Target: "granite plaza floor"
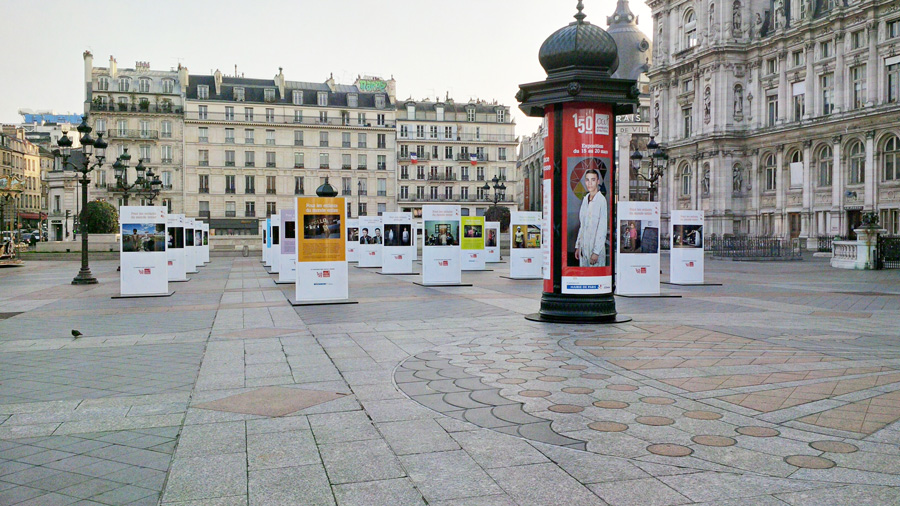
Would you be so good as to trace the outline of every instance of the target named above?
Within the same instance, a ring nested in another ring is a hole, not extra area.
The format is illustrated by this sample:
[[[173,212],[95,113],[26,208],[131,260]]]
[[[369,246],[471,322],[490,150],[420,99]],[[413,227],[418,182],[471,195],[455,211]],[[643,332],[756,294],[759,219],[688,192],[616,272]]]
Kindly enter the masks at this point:
[[[257,259],[217,257],[188,283],[173,284],[173,298],[110,300],[119,288],[115,262],[92,262],[100,286],[70,286],[77,262],[29,262],[25,267],[0,270],[0,505],[357,505],[361,506],[624,505],[900,505],[900,271],[862,272],[832,270],[821,258],[794,263],[744,263],[707,260],[707,278],[723,286],[663,287],[682,298],[617,298],[619,311],[634,318],[630,323],[606,326],[548,325],[523,319],[539,307],[540,282],[502,279],[509,265],[462,275],[473,287],[430,288],[414,285],[415,276],[385,276],[351,266],[351,295],[359,305],[293,308],[285,298],[292,285],[276,285]],[[85,335],[73,340],[72,328]]]

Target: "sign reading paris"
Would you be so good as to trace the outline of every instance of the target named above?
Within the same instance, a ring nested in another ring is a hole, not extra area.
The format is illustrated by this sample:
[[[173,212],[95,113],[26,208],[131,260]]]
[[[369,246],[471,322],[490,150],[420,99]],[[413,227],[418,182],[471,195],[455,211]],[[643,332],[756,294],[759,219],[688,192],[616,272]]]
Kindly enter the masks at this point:
[[[382,92],[386,90],[387,84],[385,81],[379,80],[368,80],[362,79],[358,81],[358,86],[361,92]]]

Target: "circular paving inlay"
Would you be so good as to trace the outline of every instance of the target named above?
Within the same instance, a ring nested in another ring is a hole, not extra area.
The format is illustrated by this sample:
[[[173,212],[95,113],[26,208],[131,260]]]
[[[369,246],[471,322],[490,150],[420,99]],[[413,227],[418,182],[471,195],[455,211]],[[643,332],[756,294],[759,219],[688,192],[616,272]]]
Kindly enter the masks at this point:
[[[484,352],[478,352],[469,351],[465,352],[462,352],[461,355],[464,356],[481,356],[485,354]]]
[[[736,444],[736,440],[729,437],[710,435],[699,435],[693,437],[692,441],[703,446],[722,447],[732,446]]]
[[[646,425],[655,426],[661,426],[670,425],[674,423],[673,419],[667,417],[657,416],[642,416],[636,418],[635,421],[642,424]]]
[[[779,431],[767,427],[751,426],[745,427],[740,427],[736,429],[737,432],[744,435],[755,437],[774,437],[780,435]]]
[[[545,357],[545,360],[550,361],[563,362],[569,360],[569,357],[553,356],[552,356]]]
[[[527,372],[541,372],[546,371],[546,368],[542,367],[532,366],[527,366],[519,369],[519,370]]]
[[[637,386],[625,384],[612,384],[605,387],[608,389],[618,391],[634,391],[639,390]]]
[[[567,378],[560,376],[541,376],[537,378],[537,379],[541,381],[548,382],[558,382],[565,381]]]
[[[645,403],[649,404],[660,405],[669,405],[675,403],[674,399],[663,397],[655,397],[649,396],[651,397],[642,397],[640,400]]]
[[[565,404],[559,404],[555,405],[551,405],[548,409],[551,411],[559,413],[578,413],[583,412],[584,408],[580,406]]]
[[[813,469],[828,469],[835,466],[835,462],[825,458],[821,457],[801,455],[793,455],[785,458],[784,461],[789,464],[800,468]]]
[[[594,392],[594,390],[589,388],[581,387],[566,387],[562,388],[562,392],[573,394],[590,394]]]
[[[492,364],[495,362],[493,360],[481,359],[477,360],[472,360],[468,361],[469,364],[476,365],[487,365]]]
[[[524,390],[520,392],[519,391],[519,395],[525,397],[547,397],[551,395],[551,392],[547,391],[539,390]]]
[[[519,378],[502,378],[497,380],[498,383],[505,384],[509,384],[516,385],[521,384],[526,382],[527,380]]]
[[[722,418],[722,414],[714,412],[706,411],[688,411],[684,413],[684,417],[700,420],[717,420]]]
[[[585,373],[587,374],[582,374],[581,377],[585,379],[596,380],[605,380],[610,378],[611,376],[605,374],[589,373]]]
[[[499,368],[486,368],[481,370],[481,372],[489,374],[500,374],[508,372],[508,370],[507,369]]]
[[[832,453],[853,453],[859,450],[857,446],[851,444],[838,441],[816,441],[809,444],[810,447],[820,451]]]
[[[511,363],[527,363],[532,361],[530,359],[520,358],[509,358],[511,359],[506,359],[506,362]]]
[[[658,455],[672,457],[682,457],[687,456],[693,453],[692,449],[685,446],[674,444],[655,444],[647,447],[647,450],[651,453]]]
[[[593,405],[600,408],[609,409],[623,409],[629,406],[629,404],[625,402],[608,400],[604,400],[600,401],[594,401]]]
[[[603,432],[621,432],[627,430],[628,426],[625,424],[609,421],[600,421],[588,424],[588,427],[593,430]]]
[[[587,366],[583,365],[571,365],[568,364],[560,366],[561,369],[570,370],[583,370],[587,368]]]
[[[510,351],[507,350],[503,351],[499,351],[495,353],[498,355],[517,355],[521,353],[520,351]]]

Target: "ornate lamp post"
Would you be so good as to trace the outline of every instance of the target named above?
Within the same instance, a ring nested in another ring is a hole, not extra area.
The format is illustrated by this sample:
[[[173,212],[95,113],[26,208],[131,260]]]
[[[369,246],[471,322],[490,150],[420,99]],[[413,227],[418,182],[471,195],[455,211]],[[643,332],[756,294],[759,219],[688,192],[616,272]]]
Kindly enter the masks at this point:
[[[490,182],[494,184],[489,185],[487,181],[481,188],[485,193],[485,198],[493,201],[493,206],[495,207],[505,192],[506,188],[505,184],[500,181],[497,176],[494,176]],[[492,187],[494,190],[493,196],[488,194],[488,193]]]
[[[646,173],[643,169],[642,162],[644,156],[638,149],[630,156],[633,172],[641,179],[650,183],[648,191],[648,201],[655,201],[658,188],[658,181],[664,174],[668,164],[669,156],[661,146],[655,141],[652,135],[647,145],[650,158],[650,164]]]
[[[123,154],[119,156],[113,166],[115,173],[116,185],[108,190],[112,193],[121,193],[123,196],[123,206],[129,205],[128,196],[132,194],[148,197],[151,205],[160,192],[160,188],[162,183],[153,172],[152,168],[148,168],[143,165],[143,159],[139,160],[138,164],[135,168],[136,174],[136,180],[132,183],[128,183],[128,163],[131,157],[125,149]]]
[[[67,166],[71,168],[81,175],[80,183],[82,188],[81,197],[81,209],[84,214],[88,199],[89,173],[103,165],[105,159],[107,144],[100,133],[95,141],[90,135],[92,129],[87,123],[87,115],[85,115],[81,124],[76,129],[81,136],[80,140],[83,158],[80,165],[69,162],[73,142],[68,136],[68,132],[64,132],[57,142],[59,148],[53,152],[58,157],[62,158],[61,164],[64,171]],[[93,276],[89,268],[88,239],[88,232],[85,224],[81,218],[82,250],[81,268],[77,276],[73,279],[72,284],[94,284],[98,283],[97,279]]]

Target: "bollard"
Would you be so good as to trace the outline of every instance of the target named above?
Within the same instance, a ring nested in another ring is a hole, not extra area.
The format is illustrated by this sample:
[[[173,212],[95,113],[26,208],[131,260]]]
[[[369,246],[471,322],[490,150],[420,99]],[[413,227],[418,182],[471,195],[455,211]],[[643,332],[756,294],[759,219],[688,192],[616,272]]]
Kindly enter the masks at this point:
[[[249,246],[245,245],[243,246],[242,255],[244,257],[248,257],[249,255]]]

